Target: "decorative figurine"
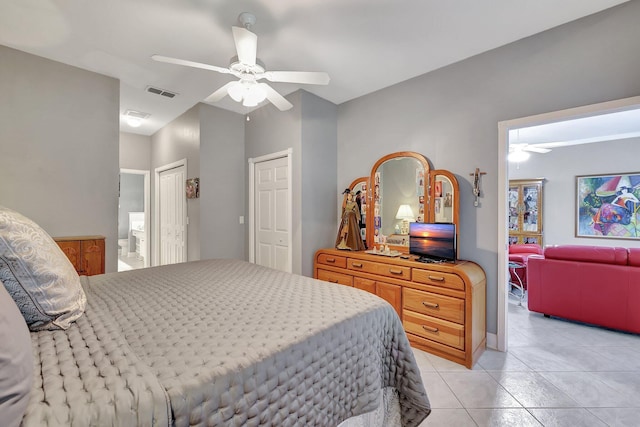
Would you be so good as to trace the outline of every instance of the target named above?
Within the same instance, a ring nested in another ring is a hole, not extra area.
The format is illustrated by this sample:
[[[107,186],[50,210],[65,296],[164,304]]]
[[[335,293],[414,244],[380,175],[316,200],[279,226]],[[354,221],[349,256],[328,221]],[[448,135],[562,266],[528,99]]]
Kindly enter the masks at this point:
[[[342,207],[342,216],[336,240],[336,249],[360,251],[365,249],[360,232],[360,222],[361,220],[360,209],[354,198],[355,195],[349,189],[345,189],[342,193],[344,196]]]

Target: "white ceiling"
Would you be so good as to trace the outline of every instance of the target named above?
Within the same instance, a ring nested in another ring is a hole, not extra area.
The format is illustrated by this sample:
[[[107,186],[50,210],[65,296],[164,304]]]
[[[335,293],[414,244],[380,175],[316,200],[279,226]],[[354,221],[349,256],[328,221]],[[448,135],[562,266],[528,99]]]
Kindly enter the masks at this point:
[[[566,120],[557,122],[511,130],[509,132],[509,144],[523,144],[543,148],[553,148],[606,141],[640,137],[640,109],[631,109],[629,110],[612,112],[588,117]]]
[[[628,0],[449,0],[285,0],[3,0],[0,4],[0,44],[120,79],[121,83],[121,113],[128,109],[145,112],[151,115],[140,128],[131,129],[121,120],[122,131],[150,135],[232,79],[229,75],[157,62],[149,59],[154,53],[226,67],[235,52],[231,31],[240,12],[249,11],[257,16],[257,24],[251,28],[258,36],[258,56],[270,70],[327,71],[332,79],[328,86],[303,86],[306,90],[332,102],[338,104],[559,25],[622,3]],[[243,114],[251,110],[227,98],[214,105]],[[177,97],[170,99],[145,92],[148,85],[179,93]],[[274,82],[273,87],[285,96],[302,86]]]

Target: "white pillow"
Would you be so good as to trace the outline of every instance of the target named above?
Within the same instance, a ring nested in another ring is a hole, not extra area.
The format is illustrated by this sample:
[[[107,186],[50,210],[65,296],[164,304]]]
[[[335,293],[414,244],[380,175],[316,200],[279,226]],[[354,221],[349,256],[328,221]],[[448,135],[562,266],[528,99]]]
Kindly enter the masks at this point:
[[[3,286],[0,285],[0,339],[0,406],[1,422],[3,426],[12,427],[19,426],[28,404],[33,380],[33,359],[30,335],[24,320],[16,305]]]
[[[71,323],[83,314],[86,303],[86,298],[77,273],[67,257],[49,235],[33,221],[10,209],[0,206],[0,279],[22,313],[30,330],[57,329],[67,329]]]

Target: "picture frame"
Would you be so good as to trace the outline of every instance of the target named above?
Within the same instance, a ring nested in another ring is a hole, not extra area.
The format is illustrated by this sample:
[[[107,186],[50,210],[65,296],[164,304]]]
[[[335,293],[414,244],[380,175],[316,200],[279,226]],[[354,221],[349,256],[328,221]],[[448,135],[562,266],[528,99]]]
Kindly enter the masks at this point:
[[[444,200],[444,207],[452,207],[452,194],[449,192],[448,191],[445,195]]]
[[[186,180],[186,198],[188,199],[192,199],[199,198],[199,178],[192,178]]]
[[[576,176],[576,198],[575,231],[576,237],[640,240],[640,171],[630,173]]]
[[[442,195],[442,181],[435,181],[434,190],[434,197],[441,197]]]

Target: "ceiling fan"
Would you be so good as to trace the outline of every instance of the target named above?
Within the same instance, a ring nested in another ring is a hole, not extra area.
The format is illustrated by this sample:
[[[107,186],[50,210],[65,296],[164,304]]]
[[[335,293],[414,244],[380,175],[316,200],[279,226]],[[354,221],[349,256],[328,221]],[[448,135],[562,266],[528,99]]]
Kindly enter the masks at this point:
[[[267,71],[265,65],[257,57],[257,35],[248,30],[257,21],[254,15],[245,11],[239,15],[238,20],[242,27],[233,26],[232,31],[237,53],[231,60],[229,67],[225,68],[197,62],[158,55],[153,55],[152,59],[157,61],[214,71],[224,74],[230,74],[240,79],[226,84],[207,97],[203,102],[217,102],[228,94],[231,98],[247,107],[254,107],[266,99],[282,111],[290,109],[293,105],[269,85],[258,80],[265,79],[271,82],[282,82],[304,84],[327,85],[330,79],[328,74],[324,72],[278,71]]]
[[[530,155],[529,152],[544,154],[550,152],[551,149],[528,144],[524,143],[509,143],[509,151],[508,158],[510,161],[517,162],[524,161],[528,159]]]

